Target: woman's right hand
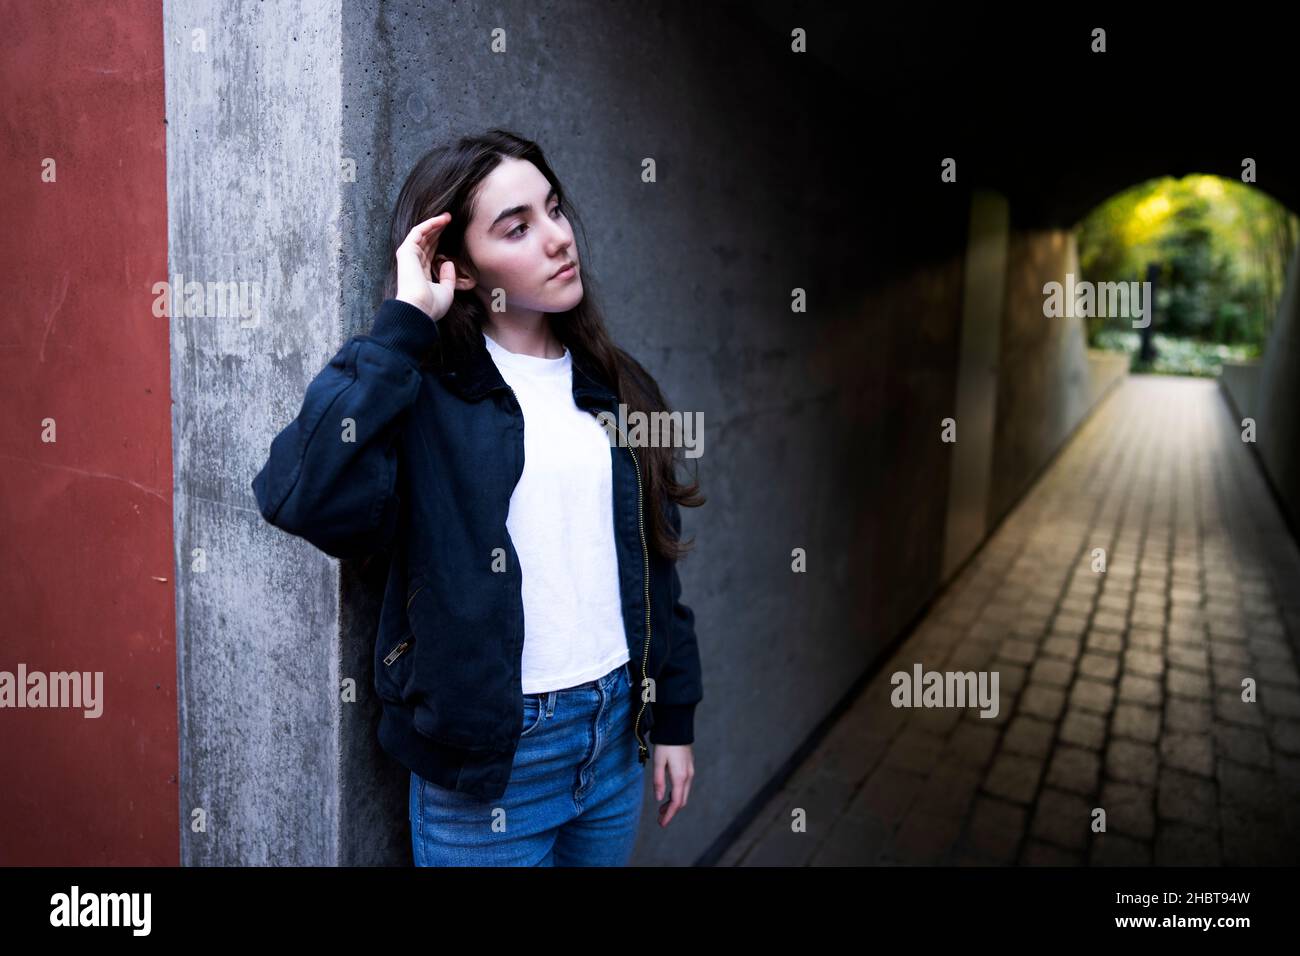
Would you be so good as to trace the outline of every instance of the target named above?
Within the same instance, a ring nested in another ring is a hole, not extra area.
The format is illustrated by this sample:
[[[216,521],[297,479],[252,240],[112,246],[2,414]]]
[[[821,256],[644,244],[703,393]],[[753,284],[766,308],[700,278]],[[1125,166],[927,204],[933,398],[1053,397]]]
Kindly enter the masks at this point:
[[[438,271],[437,282],[431,276],[431,264],[434,260],[439,236],[451,217],[448,211],[416,224],[396,251],[397,287],[395,298],[421,309],[435,322],[446,314],[452,304],[455,288],[455,265],[448,259],[444,259]]]

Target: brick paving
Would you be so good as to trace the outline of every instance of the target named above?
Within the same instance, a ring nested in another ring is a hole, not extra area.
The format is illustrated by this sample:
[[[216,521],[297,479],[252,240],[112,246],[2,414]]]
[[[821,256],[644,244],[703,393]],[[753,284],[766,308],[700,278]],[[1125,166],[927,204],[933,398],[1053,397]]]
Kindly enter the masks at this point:
[[[1300,863],[1300,555],[1214,381],[1134,376],[1107,398],[808,759],[722,857],[718,865],[1272,865]],[[927,671],[998,671],[1001,707],[996,718],[980,718],[977,708],[893,708],[890,675],[919,661]],[[1256,680],[1256,702],[1241,700],[1245,676]],[[1106,572],[1092,571],[1094,548],[1106,549]],[[1096,807],[1105,810],[1105,832],[1092,827]]]

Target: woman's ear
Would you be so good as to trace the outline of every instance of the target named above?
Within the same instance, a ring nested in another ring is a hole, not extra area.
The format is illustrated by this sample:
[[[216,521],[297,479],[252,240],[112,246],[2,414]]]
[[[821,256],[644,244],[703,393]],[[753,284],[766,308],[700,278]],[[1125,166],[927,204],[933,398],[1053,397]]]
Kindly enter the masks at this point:
[[[443,255],[435,255],[433,262],[433,278],[437,278],[444,262],[451,261],[456,271],[455,276],[454,287],[458,290],[464,291],[474,287],[475,281],[462,270],[455,260]]]

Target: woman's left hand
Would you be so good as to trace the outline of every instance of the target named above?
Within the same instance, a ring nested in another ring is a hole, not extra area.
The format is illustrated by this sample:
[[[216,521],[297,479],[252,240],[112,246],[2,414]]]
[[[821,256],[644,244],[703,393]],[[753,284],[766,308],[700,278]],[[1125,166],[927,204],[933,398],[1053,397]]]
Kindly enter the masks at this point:
[[[672,791],[671,799],[659,807],[659,826],[666,827],[680,809],[686,805],[694,772],[692,745],[665,745],[655,744],[653,748],[654,772],[654,784],[656,800],[663,800],[665,791],[665,769],[667,769]]]

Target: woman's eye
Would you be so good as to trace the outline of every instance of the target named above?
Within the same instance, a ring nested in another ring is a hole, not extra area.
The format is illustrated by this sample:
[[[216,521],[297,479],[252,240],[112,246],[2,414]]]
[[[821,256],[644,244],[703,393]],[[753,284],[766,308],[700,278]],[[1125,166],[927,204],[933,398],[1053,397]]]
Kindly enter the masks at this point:
[[[521,235],[523,234],[518,230],[526,229],[527,223],[520,223],[506,234],[508,238],[512,237],[516,237],[516,234]],[[551,210],[552,214],[561,211],[561,207],[558,205]]]

